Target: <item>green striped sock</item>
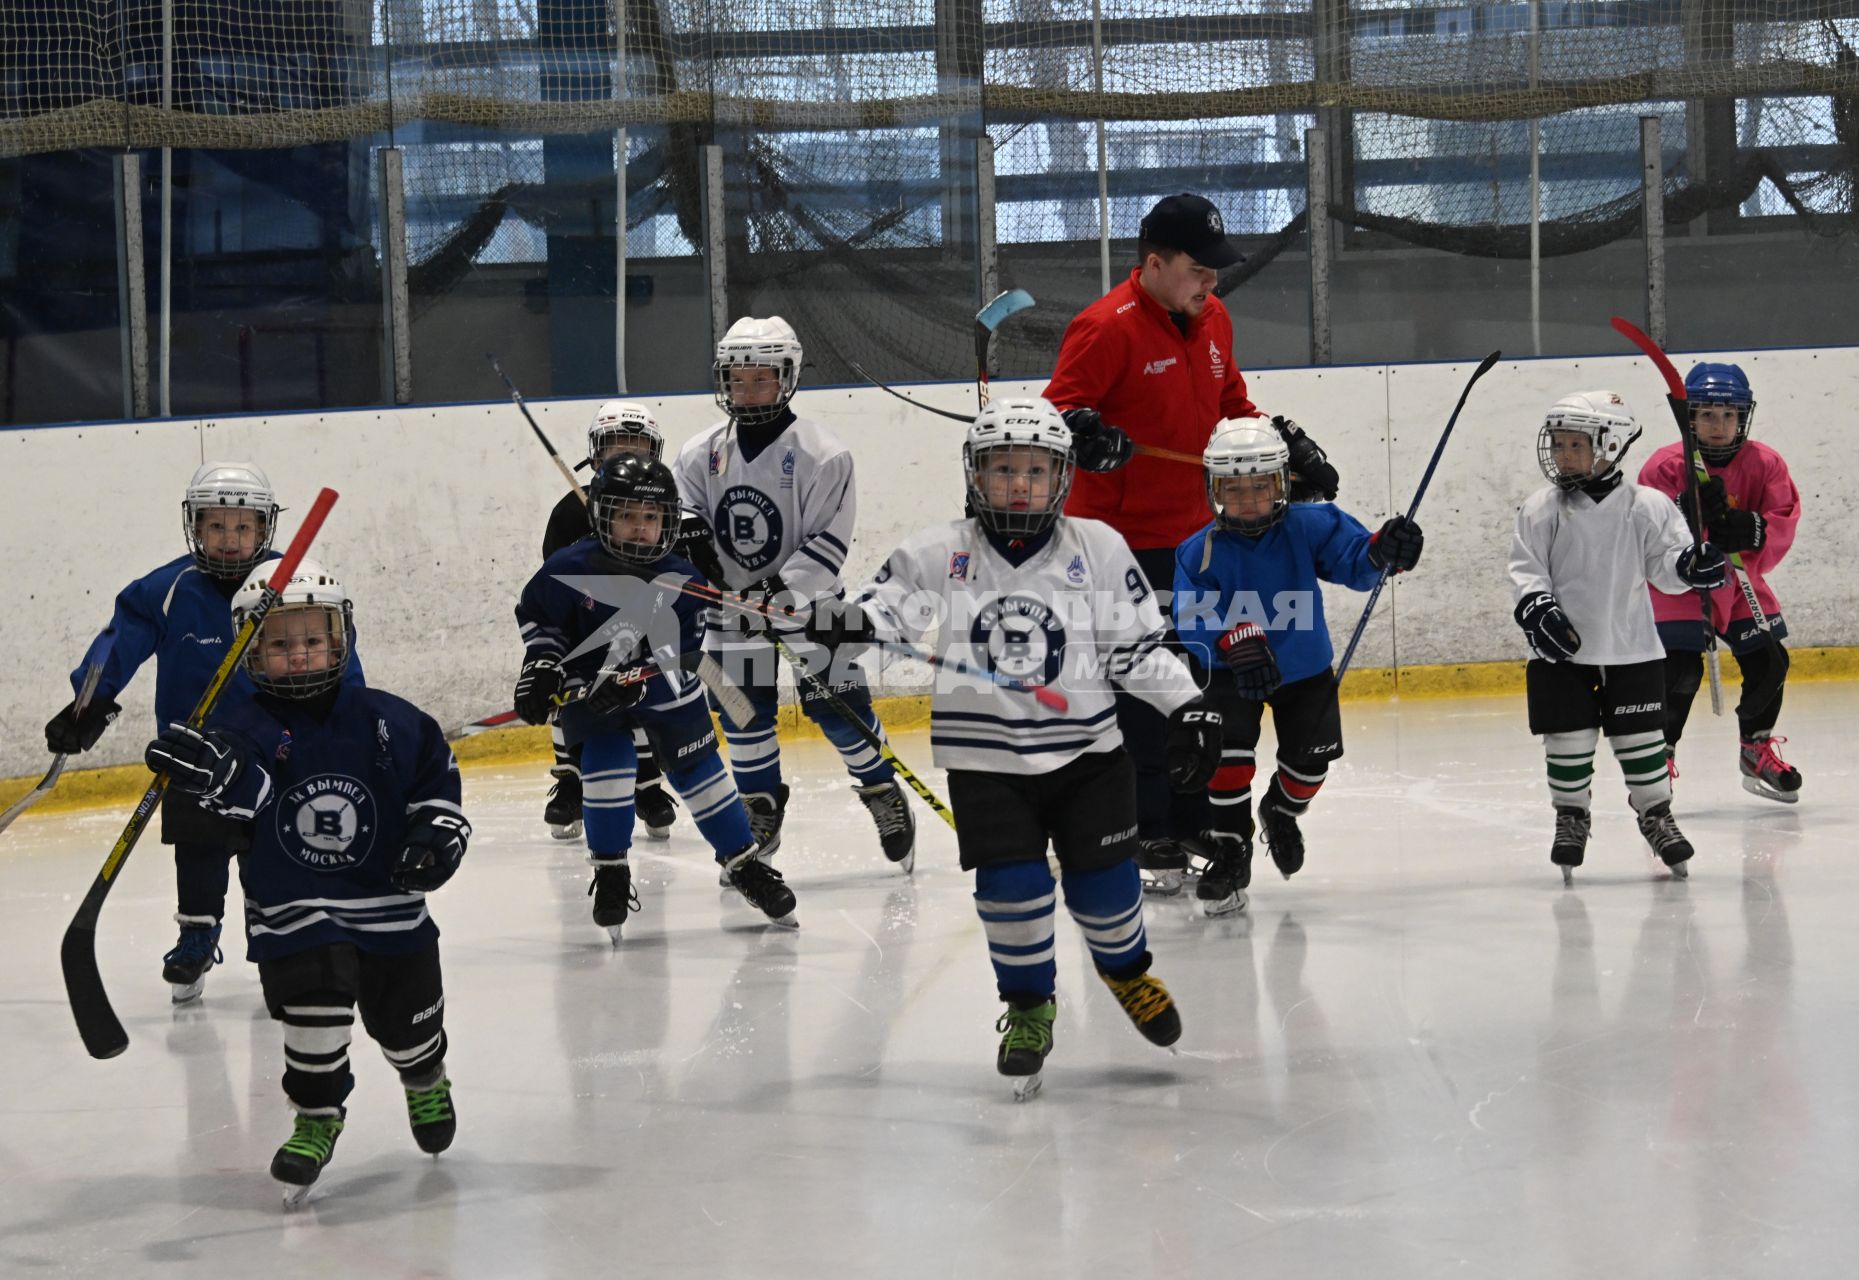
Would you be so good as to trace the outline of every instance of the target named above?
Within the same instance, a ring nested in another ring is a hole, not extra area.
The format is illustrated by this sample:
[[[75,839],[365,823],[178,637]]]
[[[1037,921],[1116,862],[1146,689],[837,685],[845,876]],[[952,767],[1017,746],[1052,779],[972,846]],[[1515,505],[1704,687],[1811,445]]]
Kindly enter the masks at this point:
[[[1609,745],[1621,767],[1629,792],[1630,804],[1636,812],[1643,812],[1652,806],[1671,799],[1672,795],[1664,737],[1662,731],[1651,731],[1609,738]]]
[[[1544,739],[1548,779],[1552,801],[1555,805],[1587,809],[1591,808],[1591,785],[1598,731],[1590,730],[1571,733],[1546,735]]]

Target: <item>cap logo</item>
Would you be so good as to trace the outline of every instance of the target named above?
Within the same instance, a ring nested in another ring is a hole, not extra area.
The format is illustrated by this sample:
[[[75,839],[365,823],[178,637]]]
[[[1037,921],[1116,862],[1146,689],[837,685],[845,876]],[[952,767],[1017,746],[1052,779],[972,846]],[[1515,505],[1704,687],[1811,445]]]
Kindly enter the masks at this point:
[[[1224,229],[1221,217],[1217,209],[1210,208],[1207,217],[1208,228],[1214,235],[1224,235]]]

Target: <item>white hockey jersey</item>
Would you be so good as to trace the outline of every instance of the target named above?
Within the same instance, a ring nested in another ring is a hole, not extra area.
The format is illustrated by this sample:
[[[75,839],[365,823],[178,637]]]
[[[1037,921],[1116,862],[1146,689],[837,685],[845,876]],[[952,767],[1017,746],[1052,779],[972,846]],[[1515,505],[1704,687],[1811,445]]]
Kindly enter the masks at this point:
[[[1692,545],[1692,537],[1675,503],[1663,494],[1625,479],[1599,503],[1581,491],[1565,492],[1552,486],[1534,493],[1519,510],[1509,567],[1515,602],[1539,591],[1553,594],[1582,640],[1571,662],[1586,665],[1615,665],[1661,659],[1665,651],[1656,630],[1647,583],[1670,593],[1690,590],[1675,569],[1678,552]]]
[[[743,457],[734,423],[726,419],[686,442],[672,467],[683,504],[701,514],[713,531],[726,581],[718,585],[738,590],[777,574],[790,590],[806,600],[842,594],[841,574],[857,522],[853,456],[831,432],[812,419],[797,418],[752,460]],[[799,631],[806,616],[804,608],[783,631]],[[724,631],[739,615],[718,618]]]
[[[906,539],[857,598],[884,638],[917,641],[937,631],[936,652],[1019,680],[1054,687],[1068,698],[1068,711],[1058,712],[980,677],[938,670],[931,719],[933,759],[940,768],[1019,773],[1047,773],[1084,754],[1111,750],[1120,745],[1113,682],[1168,714],[1200,693],[1184,663],[1165,648],[1166,626],[1149,583],[1120,534],[1095,519],[1060,519],[1048,544],[1018,568],[1001,556],[972,518],[931,526]]]

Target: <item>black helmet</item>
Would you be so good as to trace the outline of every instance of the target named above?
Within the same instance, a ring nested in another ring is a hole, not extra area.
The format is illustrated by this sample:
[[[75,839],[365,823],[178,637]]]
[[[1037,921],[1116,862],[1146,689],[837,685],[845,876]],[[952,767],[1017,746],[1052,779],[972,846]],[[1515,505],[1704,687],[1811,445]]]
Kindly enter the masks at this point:
[[[607,552],[624,563],[651,564],[667,555],[676,539],[680,521],[680,502],[676,483],[669,469],[661,462],[639,454],[623,453],[611,458],[601,466],[588,488],[589,513],[595,534]],[[613,527],[616,519],[649,509],[659,515],[656,536],[650,540],[620,536]]]

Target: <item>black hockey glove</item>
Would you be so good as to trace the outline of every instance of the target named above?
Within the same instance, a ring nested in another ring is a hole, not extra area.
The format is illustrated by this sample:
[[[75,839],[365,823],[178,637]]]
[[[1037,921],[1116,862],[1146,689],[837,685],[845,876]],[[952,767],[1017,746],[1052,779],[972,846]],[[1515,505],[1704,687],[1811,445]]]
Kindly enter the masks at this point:
[[[1253,701],[1265,701],[1280,687],[1281,679],[1274,653],[1264,630],[1255,623],[1240,623],[1219,638],[1217,645],[1220,655],[1235,675],[1240,697]]]
[[[1199,699],[1177,709],[1170,717],[1165,748],[1167,773],[1173,790],[1184,794],[1202,790],[1208,785],[1220,763],[1223,739],[1223,716]]]
[[[583,701],[588,710],[598,716],[626,710],[638,705],[646,696],[648,680],[655,670],[642,667],[632,667],[609,673],[587,694]]]
[[[777,621],[790,623],[788,630],[799,624],[795,607],[798,597],[788,589],[778,574],[754,582],[740,592],[740,597],[752,607],[752,611],[729,610],[739,614],[743,628],[749,635],[770,636],[783,629],[776,626]]]
[[[1716,524],[1730,508],[1727,492],[1721,476],[1710,476],[1698,484],[1698,498],[1703,514],[1704,525]],[[1681,502],[1681,511],[1686,505]]]
[[[1678,554],[1675,565],[1678,576],[1692,587],[1707,590],[1722,586],[1726,579],[1726,562],[1723,553],[1708,541],[1700,545],[1684,547]]]
[[[1287,444],[1289,468],[1306,488],[1328,501],[1333,501],[1339,492],[1340,478],[1336,468],[1328,462],[1326,454],[1306,432],[1293,421],[1282,416],[1274,416],[1270,422]]]
[[[1707,534],[1711,543],[1726,553],[1760,550],[1766,539],[1766,522],[1759,513],[1729,508],[1719,516],[1708,519]]]
[[[1123,466],[1131,459],[1135,447],[1128,435],[1118,428],[1104,423],[1096,410],[1088,408],[1073,408],[1061,414],[1072,434],[1074,462],[1081,470],[1097,473],[1111,472]]]
[[[1546,592],[1537,592],[1520,600],[1514,612],[1515,619],[1524,631],[1531,650],[1537,657],[1550,662],[1564,661],[1579,651],[1581,642],[1579,636],[1554,597]]]
[[[177,722],[170,725],[145,748],[145,763],[153,771],[167,776],[173,789],[211,801],[224,794],[250,765],[246,750],[233,740],[211,731],[202,731]]]
[[[1367,551],[1368,560],[1375,568],[1397,574],[1408,571],[1417,565],[1423,546],[1424,536],[1419,526],[1403,515],[1396,515],[1385,522],[1371,538]]]
[[[455,873],[464,854],[471,827],[462,815],[425,809],[418,821],[410,825],[405,844],[389,874],[390,881],[403,892],[432,892],[446,883]]]
[[[834,652],[844,647],[869,645],[877,642],[878,638],[874,625],[864,609],[851,600],[822,600],[817,602],[805,628],[806,639]]]
[[[719,588],[725,587],[723,569],[711,529],[701,516],[686,512],[683,516],[677,537],[672,548],[673,553],[690,561],[709,583]]]
[[[78,754],[89,750],[120,713],[118,704],[106,698],[93,697],[80,714],[76,712],[75,699],[45,725],[45,740],[49,751],[55,754]]]
[[[545,723],[553,709],[553,699],[562,691],[564,679],[558,660],[553,657],[541,657],[525,663],[517,680],[514,692],[514,707],[519,717],[527,724],[538,725]]]

